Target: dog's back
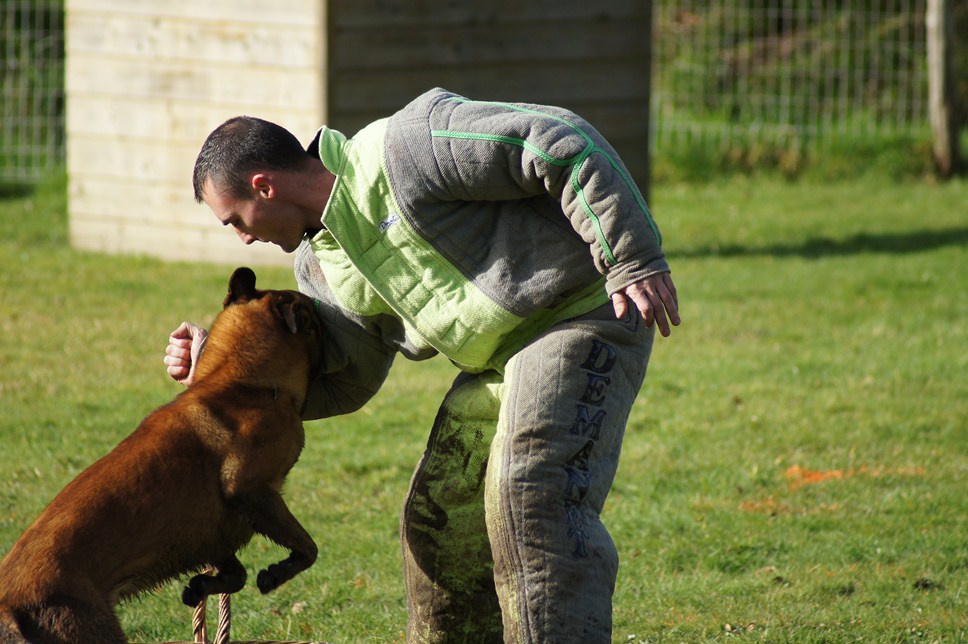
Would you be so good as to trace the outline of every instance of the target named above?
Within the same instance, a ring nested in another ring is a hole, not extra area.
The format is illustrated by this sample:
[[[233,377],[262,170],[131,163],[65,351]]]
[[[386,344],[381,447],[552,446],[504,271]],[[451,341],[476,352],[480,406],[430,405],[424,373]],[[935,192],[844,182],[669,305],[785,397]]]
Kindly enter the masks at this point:
[[[234,553],[252,537],[254,524],[272,525],[271,539],[293,550],[297,565],[258,581],[264,592],[287,580],[315,560],[316,546],[286,509],[283,518],[263,516],[285,506],[278,494],[286,474],[297,459],[304,439],[300,416],[312,361],[317,355],[318,327],[304,337],[296,334],[296,320],[279,320],[297,313],[273,311],[282,305],[254,290],[254,275],[241,286],[247,298],[226,298],[226,308],[217,318],[197,370],[197,384],[148,416],[128,438],[69,483],[24,533],[0,563],[0,642],[113,644],[126,641],[113,611],[117,602],[208,564],[237,563]],[[310,304],[293,294],[280,298],[300,307],[301,324],[318,324]],[[251,498],[279,497],[277,504],[264,507]],[[239,346],[252,349],[239,357]]]

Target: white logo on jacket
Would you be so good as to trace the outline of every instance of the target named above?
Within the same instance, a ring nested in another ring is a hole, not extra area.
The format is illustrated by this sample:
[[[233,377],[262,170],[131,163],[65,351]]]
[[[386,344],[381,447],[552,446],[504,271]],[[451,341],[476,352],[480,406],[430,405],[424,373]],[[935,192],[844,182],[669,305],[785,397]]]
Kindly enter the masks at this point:
[[[380,232],[384,233],[393,225],[401,221],[400,215],[396,213],[391,213],[388,218],[380,222],[379,227]]]

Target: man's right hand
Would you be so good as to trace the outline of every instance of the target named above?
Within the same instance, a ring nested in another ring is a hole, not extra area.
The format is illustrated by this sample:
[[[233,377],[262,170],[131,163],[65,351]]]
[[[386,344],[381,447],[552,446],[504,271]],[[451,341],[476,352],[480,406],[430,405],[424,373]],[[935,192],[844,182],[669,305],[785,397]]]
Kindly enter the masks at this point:
[[[195,366],[207,336],[207,330],[183,321],[180,326],[171,333],[164,360],[169,375],[173,380],[189,387],[193,381]]]

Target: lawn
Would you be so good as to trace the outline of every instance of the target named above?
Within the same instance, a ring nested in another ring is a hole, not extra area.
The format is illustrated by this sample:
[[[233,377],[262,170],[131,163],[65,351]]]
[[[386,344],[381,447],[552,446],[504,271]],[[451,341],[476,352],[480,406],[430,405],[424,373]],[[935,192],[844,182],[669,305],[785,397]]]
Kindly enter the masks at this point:
[[[658,341],[644,389],[629,424],[620,470],[604,514],[623,559],[615,599],[615,641],[913,642],[968,641],[968,183],[895,182],[869,177],[850,182],[802,183],[740,178],[705,184],[656,185],[651,199],[678,285],[684,322],[669,338]],[[178,393],[161,364],[168,333],[184,319],[207,324],[218,311],[232,267],[84,253],[68,248],[63,177],[29,191],[0,193],[0,446],[0,554],[68,481],[134,429],[143,416]],[[402,642],[406,623],[397,538],[399,509],[440,398],[455,373],[448,361],[436,359],[421,364],[399,360],[386,386],[365,409],[353,415],[307,424],[307,447],[288,480],[289,505],[321,546],[316,566],[267,597],[256,592],[253,573],[284,554],[259,537],[240,555],[251,579],[232,607],[235,639],[324,639],[334,642]],[[136,642],[191,638],[191,611],[179,603],[175,584],[120,608],[124,628]],[[294,278],[283,268],[259,268],[260,286],[291,289]]]

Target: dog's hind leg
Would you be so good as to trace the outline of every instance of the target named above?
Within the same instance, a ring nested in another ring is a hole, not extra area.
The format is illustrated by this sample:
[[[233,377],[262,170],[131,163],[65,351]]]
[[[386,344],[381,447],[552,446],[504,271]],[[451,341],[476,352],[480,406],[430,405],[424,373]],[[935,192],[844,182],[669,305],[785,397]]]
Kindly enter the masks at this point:
[[[127,644],[128,641],[112,608],[101,600],[81,601],[67,596],[55,595],[46,599],[45,605],[26,607],[14,613],[16,621],[17,634],[7,635],[0,628],[0,642],[28,642],[32,644],[62,644],[66,643],[103,644]],[[17,639],[21,635],[25,639]]]
[[[21,631],[16,619],[14,612],[8,608],[4,607],[0,609],[0,644],[27,644],[28,641]]]
[[[280,494],[266,488],[258,493],[252,493],[233,499],[232,504],[249,519],[255,532],[263,535],[279,545],[290,550],[290,556],[260,572],[257,577],[257,585],[260,591],[265,594],[281,585],[312,565],[317,558],[318,548],[310,535],[291,513]]]
[[[200,574],[192,577],[181,595],[183,603],[194,608],[208,596],[215,594],[228,594],[238,592],[244,587],[247,575],[244,567],[235,555],[217,565],[217,575]]]

